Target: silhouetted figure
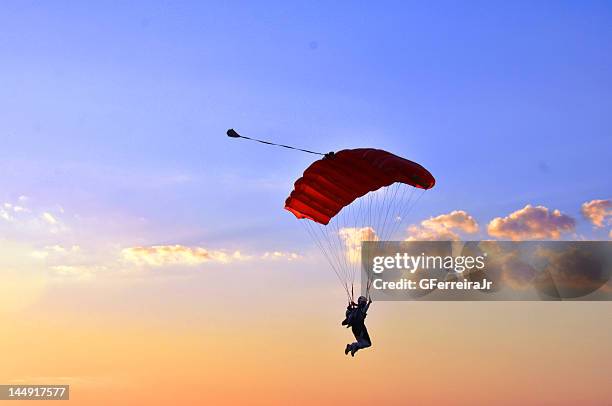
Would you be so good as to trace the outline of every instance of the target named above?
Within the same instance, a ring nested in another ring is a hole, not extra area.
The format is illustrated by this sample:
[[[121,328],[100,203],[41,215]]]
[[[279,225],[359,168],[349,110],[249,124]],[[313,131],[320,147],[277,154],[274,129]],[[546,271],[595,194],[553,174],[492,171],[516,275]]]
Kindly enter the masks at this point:
[[[360,349],[366,348],[372,345],[365,323],[365,319],[367,315],[367,312],[372,301],[363,296],[359,296],[357,304],[351,301],[347,307],[346,314],[346,318],[341,324],[351,328],[353,333],[357,341],[347,345],[345,349],[345,355],[350,352],[352,356]]]

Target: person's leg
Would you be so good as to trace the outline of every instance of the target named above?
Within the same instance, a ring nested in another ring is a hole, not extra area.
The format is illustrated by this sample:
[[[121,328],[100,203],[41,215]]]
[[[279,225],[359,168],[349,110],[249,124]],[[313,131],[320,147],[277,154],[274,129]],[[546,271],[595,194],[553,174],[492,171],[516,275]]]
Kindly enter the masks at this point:
[[[350,350],[352,357],[358,350],[362,349],[367,348],[371,346],[371,341],[368,333],[366,328],[364,327],[356,337],[357,341],[355,343],[351,344],[351,348]]]
[[[366,327],[364,326],[362,333],[360,337],[360,344],[361,348],[366,348],[371,346],[372,345],[370,337]]]
[[[356,344],[358,348],[358,349],[362,349],[367,348],[371,346],[371,342],[368,340],[364,338],[360,338],[360,339]]]

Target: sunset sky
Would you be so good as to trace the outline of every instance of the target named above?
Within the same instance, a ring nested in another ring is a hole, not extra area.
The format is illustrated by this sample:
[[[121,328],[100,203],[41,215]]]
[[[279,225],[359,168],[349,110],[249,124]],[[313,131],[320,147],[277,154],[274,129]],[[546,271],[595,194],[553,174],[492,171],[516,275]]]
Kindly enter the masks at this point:
[[[609,2],[391,2],[385,3],[317,2],[289,5],[284,2],[50,2],[6,1],[0,9],[0,283],[0,384],[21,383],[71,384],[72,403],[86,405],[133,404],[407,404],[603,404],[612,402],[608,373],[612,367],[612,308],[609,303],[374,303],[367,321],[375,346],[348,360],[341,351],[352,335],[340,327],[345,303],[342,288],[309,237],[282,204],[298,178],[315,156],[226,138],[225,130],[323,152],[362,147],[382,148],[422,164],[436,177],[436,187],[424,194],[397,239],[612,240],[612,7]]]

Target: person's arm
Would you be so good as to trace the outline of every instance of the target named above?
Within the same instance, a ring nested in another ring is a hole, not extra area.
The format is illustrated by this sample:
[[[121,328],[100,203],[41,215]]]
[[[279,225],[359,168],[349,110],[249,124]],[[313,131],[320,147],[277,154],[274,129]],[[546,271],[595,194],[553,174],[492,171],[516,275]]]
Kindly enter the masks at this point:
[[[372,301],[371,297],[370,297],[367,303],[364,308],[364,312],[365,314],[368,310]]]

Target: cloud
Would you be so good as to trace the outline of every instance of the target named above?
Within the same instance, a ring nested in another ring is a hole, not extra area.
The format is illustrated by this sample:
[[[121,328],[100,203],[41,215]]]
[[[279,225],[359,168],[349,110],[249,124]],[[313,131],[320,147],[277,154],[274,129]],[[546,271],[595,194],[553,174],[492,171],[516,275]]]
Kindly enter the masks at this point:
[[[54,225],[58,224],[58,220],[50,213],[48,212],[44,212],[41,216],[41,218],[49,224]]]
[[[610,280],[610,271],[606,264],[609,262],[606,254],[591,245],[579,247],[572,246],[560,251],[539,246],[534,254],[545,261],[545,267],[537,276],[534,282],[539,291],[555,298],[573,298],[583,296],[602,288]]]
[[[156,246],[139,246],[126,248],[121,251],[121,255],[124,260],[133,264],[160,267],[158,266],[178,265],[191,266],[210,262],[224,264],[239,261],[264,260],[285,260],[292,261],[302,258],[299,254],[291,252],[272,251],[266,252],[261,255],[246,255],[238,251],[229,252],[225,250],[209,250],[202,247],[191,247],[180,245],[158,245]]]
[[[536,206],[526,205],[525,207],[512,213],[505,217],[498,217],[493,219],[488,225],[487,229],[489,234],[494,237],[501,238],[508,238],[512,240],[547,239],[558,239],[562,233],[573,231],[575,227],[575,220],[571,217],[562,213],[558,210],[549,211],[549,209],[543,206]]]
[[[339,229],[339,237],[343,242],[345,247],[347,259],[353,263],[359,262],[361,259],[361,241],[378,241],[379,239],[375,231],[372,227],[364,227],[360,228],[350,227]]]
[[[408,226],[408,233],[409,235],[406,239],[406,241],[455,241],[460,239],[460,236],[451,230],[445,229],[434,230],[415,225]]]
[[[13,216],[6,210],[2,208],[0,208],[0,219],[10,222],[14,220]]]
[[[56,234],[69,230],[54,214],[49,211],[40,211],[29,208],[24,205],[28,199],[24,196],[20,196],[17,203],[5,202],[0,204],[0,227],[9,227],[4,231],[10,231],[17,234],[26,235],[30,238],[39,238],[42,233],[47,233]]]
[[[466,212],[462,210],[455,210],[450,213],[437,216],[424,221],[420,224],[425,228],[437,229],[441,228],[446,229],[453,229],[469,233],[475,233],[478,231],[479,227],[474,218]]]
[[[97,265],[57,265],[55,266],[51,266],[50,268],[54,276],[71,278],[80,279],[89,279],[93,277],[97,273],[104,272],[108,270],[105,266]]]
[[[593,223],[597,227],[603,227],[606,219],[607,218],[612,216],[612,200],[593,200],[582,204],[581,209],[583,216]]]
[[[21,213],[26,213],[30,210],[20,205],[16,205],[11,203],[5,202],[0,208],[0,219],[10,222],[17,220],[15,216]]]
[[[508,286],[515,290],[520,290],[531,289],[533,281],[537,274],[537,270],[528,262],[514,246],[500,245],[496,244],[504,244],[494,241],[490,241],[485,244],[488,253],[487,268],[487,277],[494,279],[498,279]]]
[[[29,212],[29,210],[28,209],[24,207],[19,205],[15,205],[7,202],[8,203],[4,203],[4,209],[10,212],[11,211],[15,213],[25,212]]]
[[[299,254],[291,252],[272,251],[274,252],[265,252],[261,257],[261,259],[266,260],[286,260],[291,261],[296,260],[302,258]]]
[[[74,245],[67,247],[60,245],[56,244],[56,245],[45,246],[44,248],[35,250],[31,252],[31,256],[36,258],[43,259],[48,257],[51,255],[59,256],[63,256],[67,255],[71,253],[75,253],[80,251],[80,246]]]
[[[228,253],[224,251],[216,250],[208,250],[201,247],[190,247],[179,245],[159,245],[150,247],[141,246],[126,248],[121,251],[122,257],[129,262],[139,265],[159,266],[170,265],[197,265],[208,262],[228,263],[233,260],[245,259],[240,252]]]
[[[430,218],[421,222],[420,225],[412,225],[408,227],[408,234],[407,241],[425,241],[448,240],[459,240],[460,236],[458,232],[473,234],[477,233],[479,229],[479,225],[473,217],[463,210],[456,210],[449,213]]]

